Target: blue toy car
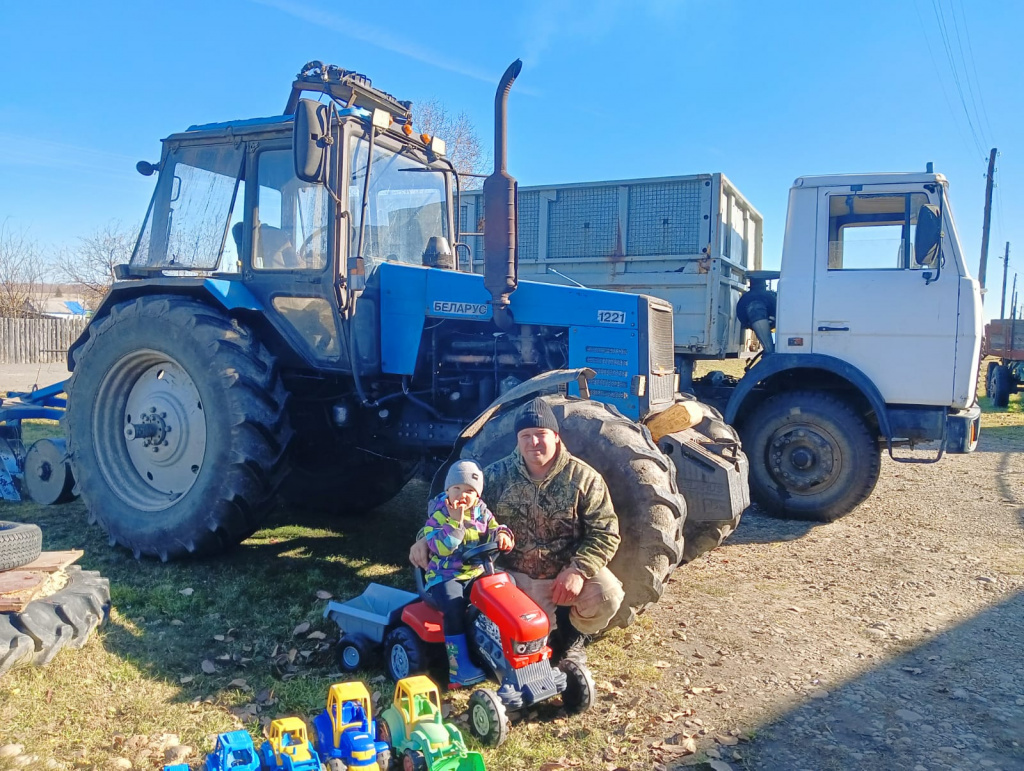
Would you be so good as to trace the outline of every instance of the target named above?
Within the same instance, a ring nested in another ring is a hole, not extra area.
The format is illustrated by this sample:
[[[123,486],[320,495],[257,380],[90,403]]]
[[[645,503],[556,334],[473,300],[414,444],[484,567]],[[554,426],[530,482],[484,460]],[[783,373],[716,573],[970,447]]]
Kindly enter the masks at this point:
[[[220,734],[217,738],[214,750],[207,755],[204,767],[205,771],[260,771],[260,762],[253,742],[248,732],[244,730],[236,730]],[[164,771],[191,771],[187,764],[164,765]]]

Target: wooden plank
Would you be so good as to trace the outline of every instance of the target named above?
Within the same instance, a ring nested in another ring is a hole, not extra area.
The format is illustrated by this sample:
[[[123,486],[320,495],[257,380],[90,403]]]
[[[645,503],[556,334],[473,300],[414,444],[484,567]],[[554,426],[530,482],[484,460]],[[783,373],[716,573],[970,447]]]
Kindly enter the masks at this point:
[[[44,573],[38,573],[16,570],[0,572],[0,595],[7,595],[31,589],[45,581],[49,577]]]
[[[80,550],[71,550],[67,551],[42,552],[38,558],[34,561],[17,569],[19,571],[40,571],[46,573],[51,573],[56,572],[65,568],[79,559],[85,553]]]
[[[665,435],[689,428],[703,420],[704,414],[700,406],[695,402],[677,402],[665,410],[648,419],[645,423],[655,442]]]

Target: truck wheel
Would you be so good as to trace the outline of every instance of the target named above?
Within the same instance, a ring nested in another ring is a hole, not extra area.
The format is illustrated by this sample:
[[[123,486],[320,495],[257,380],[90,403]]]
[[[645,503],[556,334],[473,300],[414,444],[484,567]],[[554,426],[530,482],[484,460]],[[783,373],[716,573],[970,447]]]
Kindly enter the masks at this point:
[[[353,672],[366,667],[374,644],[365,635],[357,634],[344,634],[339,642],[336,651],[337,662],[340,669],[346,672]]]
[[[388,672],[392,679],[396,681],[425,671],[427,658],[423,643],[412,630],[404,626],[399,626],[390,632],[384,640],[384,653]]]
[[[403,755],[402,764],[403,771],[428,771],[428,766],[424,754],[417,750],[407,749]]]
[[[742,432],[751,463],[750,474],[751,492],[754,498],[770,515],[788,518],[829,522],[845,515],[866,499],[874,488],[880,472],[880,450],[876,440],[861,417],[848,402],[834,396],[818,392],[799,391],[778,394],[768,399],[746,418]]]
[[[0,521],[0,571],[10,570],[34,562],[41,552],[42,539],[41,530],[37,525],[32,524]]]
[[[292,433],[285,407],[287,397],[274,359],[246,327],[201,302],[174,296],[151,296],[115,305],[107,316],[87,328],[85,344],[76,352],[65,421],[74,476],[91,517],[107,530],[111,544],[120,544],[141,555],[172,559],[195,553],[212,553],[238,543],[257,529],[286,470],[286,449]]]
[[[993,387],[993,379],[995,371],[1000,365],[998,362],[990,361],[987,366],[985,382],[986,390],[986,395],[990,398],[992,397]]]
[[[615,408],[600,402],[555,395],[545,397],[558,419],[560,436],[570,452],[590,465],[602,475],[608,487],[619,522],[621,543],[609,567],[623,584],[626,599],[610,626],[628,626],[639,612],[660,598],[666,580],[680,560],[683,552],[683,526],[686,516],[685,500],[678,490],[674,465],[656,446],[645,428],[621,415]],[[495,413],[479,431],[462,446],[461,457],[477,459],[484,467],[513,451],[516,445],[514,426],[517,403],[510,403]]]
[[[567,682],[566,689],[563,693],[563,703],[567,711],[571,714],[579,714],[587,711],[594,705],[596,698],[596,688],[589,668],[571,659],[563,659],[557,667],[565,673]]]
[[[1009,369],[1006,365],[998,364],[992,372],[990,378],[989,395],[996,406],[1002,408],[1008,407],[1011,390],[1011,378]]]
[[[490,747],[497,747],[507,739],[509,728],[509,723],[504,704],[493,690],[482,688],[474,691],[470,696],[468,710],[470,731],[484,745]]]

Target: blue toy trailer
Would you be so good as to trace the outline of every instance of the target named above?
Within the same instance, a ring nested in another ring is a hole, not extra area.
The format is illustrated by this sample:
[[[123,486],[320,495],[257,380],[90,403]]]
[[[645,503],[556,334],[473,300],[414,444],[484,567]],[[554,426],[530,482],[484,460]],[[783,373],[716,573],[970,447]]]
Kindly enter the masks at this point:
[[[343,602],[331,601],[324,612],[324,617],[332,619],[343,632],[337,650],[337,661],[342,671],[351,672],[364,667],[375,647],[381,645],[388,630],[400,622],[403,608],[419,599],[417,594],[372,582],[361,595]]]

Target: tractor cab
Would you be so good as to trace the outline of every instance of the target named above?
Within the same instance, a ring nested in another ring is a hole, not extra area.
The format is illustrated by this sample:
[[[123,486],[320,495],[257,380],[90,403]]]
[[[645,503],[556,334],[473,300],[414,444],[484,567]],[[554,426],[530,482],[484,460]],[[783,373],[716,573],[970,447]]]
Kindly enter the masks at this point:
[[[268,738],[276,756],[288,755],[293,763],[309,760],[311,757],[305,724],[299,718],[286,718],[272,721]]]

